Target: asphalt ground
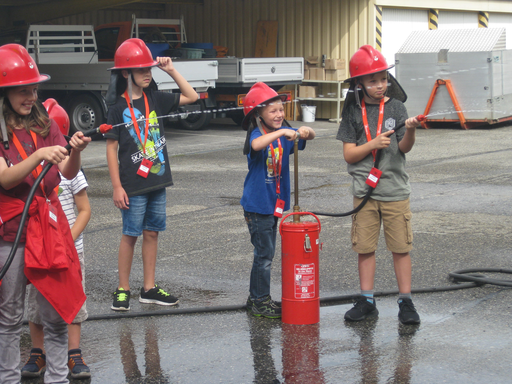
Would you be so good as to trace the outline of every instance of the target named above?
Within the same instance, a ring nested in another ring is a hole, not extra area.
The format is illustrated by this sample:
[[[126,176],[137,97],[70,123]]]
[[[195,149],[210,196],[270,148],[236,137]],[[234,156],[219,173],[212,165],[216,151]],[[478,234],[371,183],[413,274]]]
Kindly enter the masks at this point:
[[[252,262],[252,249],[239,202],[247,169],[242,149],[246,134],[229,120],[217,119],[205,131],[193,132],[168,127],[166,135],[175,185],[167,190],[167,230],[160,236],[156,276],[158,284],[181,299],[176,309],[138,303],[142,280],[141,241],[137,243],[131,278],[131,318],[116,318],[110,307],[117,282],[117,254],[121,232],[121,215],[112,203],[112,190],[106,163],[104,141],[93,141],[83,153],[83,165],[90,185],[88,193],[94,212],[85,232],[86,284],[87,304],[91,319],[82,324],[82,354],[92,373],[91,383],[478,383],[510,383],[510,353],[512,345],[512,291],[508,287],[493,285],[446,291],[438,288],[461,285],[451,280],[448,273],[467,268],[511,268],[512,178],[511,126],[464,130],[458,128],[418,129],[415,148],[407,155],[407,169],[411,179],[414,242],[413,261],[413,289],[424,288],[426,292],[412,294],[422,321],[420,326],[403,326],[398,323],[397,289],[391,255],[380,237],[374,290],[386,293],[376,297],[380,315],[377,321],[350,324],[343,321],[343,315],[352,305],[348,298],[359,292],[357,258],[350,245],[350,218],[320,217],[320,295],[323,301],[318,325],[289,325],[277,320],[250,317],[242,308],[248,295],[249,273]],[[338,124],[326,121],[308,123],[318,134],[299,155],[299,205],[302,211],[341,212],[351,210],[350,180],[342,154],[342,142],[335,140]],[[280,244],[273,264],[271,295],[278,301],[281,297],[281,259]],[[23,329],[22,362],[30,351],[28,328]],[[511,279],[507,274],[482,273],[489,277]],[[304,124],[292,121],[294,128]]]

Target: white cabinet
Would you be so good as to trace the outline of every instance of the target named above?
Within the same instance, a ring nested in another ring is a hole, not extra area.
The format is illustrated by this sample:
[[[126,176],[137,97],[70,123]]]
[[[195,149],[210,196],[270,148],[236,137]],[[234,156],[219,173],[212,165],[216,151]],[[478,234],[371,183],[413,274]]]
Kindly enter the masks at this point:
[[[295,90],[296,100],[303,100],[325,102],[336,102],[336,117],[328,119],[331,121],[335,121],[336,123],[340,123],[341,119],[341,102],[345,100],[342,93],[342,86],[344,83],[343,81],[327,80],[303,80],[303,83],[314,83],[319,85],[319,89],[321,90],[323,84],[335,84],[337,90],[334,96],[329,95],[319,90],[319,95],[323,95],[323,97],[305,98],[301,97],[297,97],[298,93],[298,84],[295,85]],[[296,108],[294,108],[294,120],[296,120]]]

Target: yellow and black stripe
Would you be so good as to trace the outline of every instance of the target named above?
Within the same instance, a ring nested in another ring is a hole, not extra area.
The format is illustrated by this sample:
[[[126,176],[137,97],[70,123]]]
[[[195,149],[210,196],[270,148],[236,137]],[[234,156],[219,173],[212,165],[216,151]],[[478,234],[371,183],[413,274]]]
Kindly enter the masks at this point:
[[[429,30],[437,30],[438,28],[438,21],[439,11],[436,9],[429,9],[428,22]]]
[[[478,27],[481,28],[488,28],[489,20],[489,16],[488,12],[483,12],[481,10],[478,14]]]
[[[375,46],[378,51],[382,51],[382,7],[380,6],[375,5],[376,13],[376,42]]]

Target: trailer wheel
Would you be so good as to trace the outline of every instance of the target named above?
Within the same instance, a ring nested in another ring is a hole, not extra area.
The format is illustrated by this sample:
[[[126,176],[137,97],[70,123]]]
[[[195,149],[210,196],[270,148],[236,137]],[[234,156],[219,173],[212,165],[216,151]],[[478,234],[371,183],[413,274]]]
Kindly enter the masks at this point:
[[[71,132],[84,131],[97,127],[104,122],[104,114],[100,104],[92,95],[82,94],[73,99],[69,104],[69,108]]]
[[[212,118],[212,113],[206,109],[205,104],[203,100],[200,100],[195,103],[199,106],[198,113],[190,113],[186,119],[179,119],[179,123],[182,128],[188,130],[200,130],[205,128],[210,122]]]

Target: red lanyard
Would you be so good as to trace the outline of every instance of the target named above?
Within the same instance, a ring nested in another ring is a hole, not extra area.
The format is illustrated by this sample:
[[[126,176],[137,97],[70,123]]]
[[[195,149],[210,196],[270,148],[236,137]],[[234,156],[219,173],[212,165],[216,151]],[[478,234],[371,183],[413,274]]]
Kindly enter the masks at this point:
[[[367,139],[367,142],[370,142],[372,139],[367,118],[367,116],[365,104],[364,100],[361,101],[362,113],[362,117],[365,131]],[[382,126],[384,111],[384,106],[385,102],[383,97],[380,102],[379,112],[379,116],[377,129],[376,136],[380,135],[382,130]],[[376,154],[377,150],[373,150],[372,152],[374,161],[375,163]]]
[[[273,144],[271,142],[269,145],[271,153],[272,163],[275,175],[276,175],[276,192],[279,196],[280,192],[280,178],[282,167],[282,158],[283,150],[282,148],[280,139],[279,138],[277,139],[278,145],[278,158],[276,158]],[[266,130],[264,133],[267,134]]]
[[[13,133],[13,142],[15,145],[19,153],[23,160],[27,159],[28,157],[19,140],[14,132]],[[32,170],[32,174],[34,177],[34,179],[38,179],[37,178],[42,171],[42,166],[40,163],[36,168]],[[37,137],[36,133],[31,130],[30,133],[34,142],[35,150],[37,150]],[[44,184],[44,180],[42,180],[40,186],[42,190],[44,196],[46,197],[46,195],[43,184]]]
[[[145,156],[145,148],[148,135],[149,123],[149,106],[147,97],[145,93],[143,92],[144,99],[145,103],[145,110],[146,108],[145,115],[146,121],[145,130],[144,143],[142,143],[142,140],[137,120],[136,120],[133,108],[129,100],[130,100],[127,90],[124,94],[132,118],[132,122],[140,142],[143,148],[143,152]]]

